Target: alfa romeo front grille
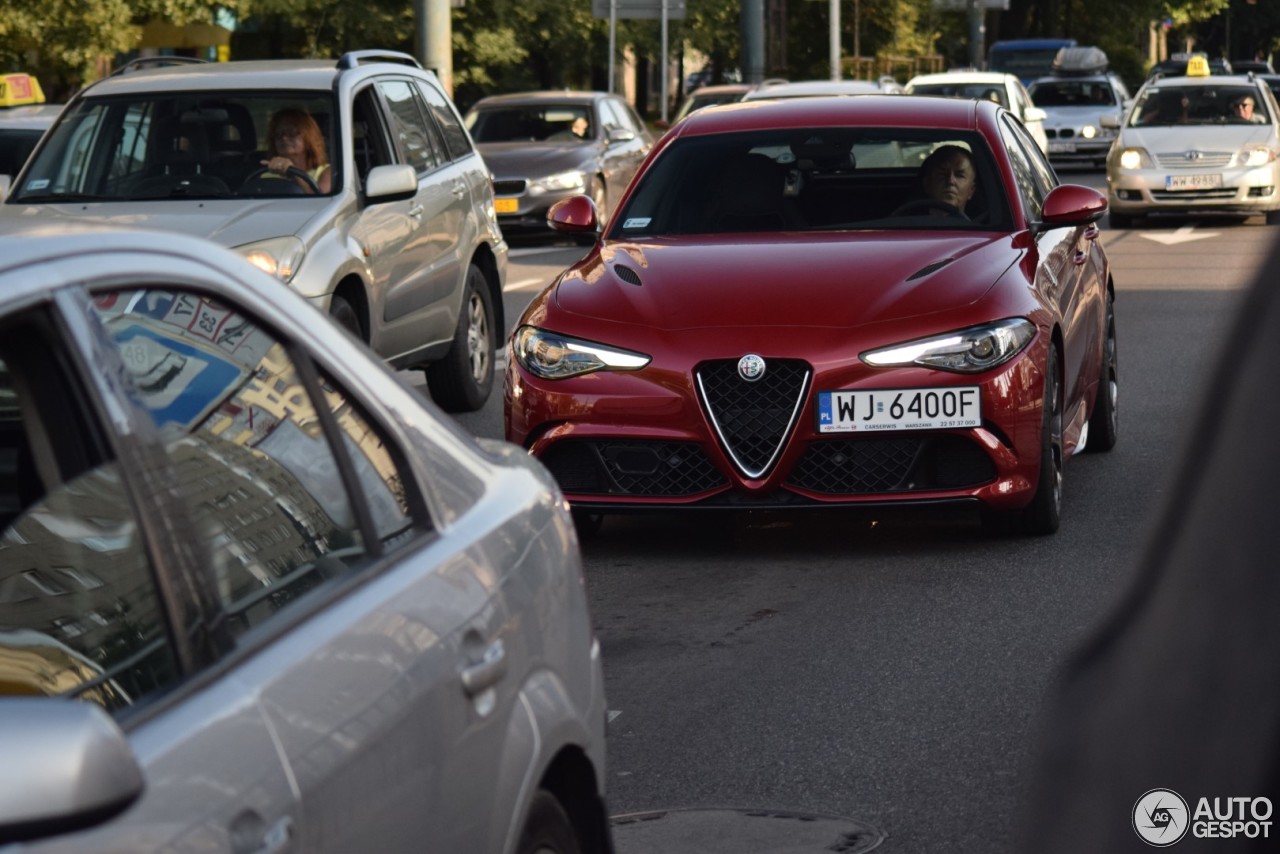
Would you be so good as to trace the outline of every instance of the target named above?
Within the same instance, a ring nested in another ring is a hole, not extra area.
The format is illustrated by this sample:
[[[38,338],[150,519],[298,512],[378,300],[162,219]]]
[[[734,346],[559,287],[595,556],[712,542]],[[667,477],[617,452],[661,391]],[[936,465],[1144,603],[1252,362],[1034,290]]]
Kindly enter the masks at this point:
[[[749,381],[739,376],[737,360],[720,360],[704,363],[696,369],[695,375],[699,396],[720,441],[736,468],[748,478],[764,477],[776,462],[799,417],[810,383],[811,371],[805,361],[767,358],[765,371],[757,380]]]
[[[643,440],[573,439],[554,443],[540,459],[548,468],[566,493],[582,495],[624,495],[650,497],[683,497],[713,490],[726,485],[726,480],[699,445],[693,443]]]

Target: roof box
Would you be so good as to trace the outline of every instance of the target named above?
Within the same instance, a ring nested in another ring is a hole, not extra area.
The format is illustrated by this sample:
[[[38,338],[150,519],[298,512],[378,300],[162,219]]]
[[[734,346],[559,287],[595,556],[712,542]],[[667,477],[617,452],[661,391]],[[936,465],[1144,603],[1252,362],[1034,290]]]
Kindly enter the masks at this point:
[[[1108,58],[1104,51],[1097,47],[1086,46],[1084,47],[1066,47],[1059,49],[1052,63],[1052,74],[1064,76],[1105,73],[1109,64]]]

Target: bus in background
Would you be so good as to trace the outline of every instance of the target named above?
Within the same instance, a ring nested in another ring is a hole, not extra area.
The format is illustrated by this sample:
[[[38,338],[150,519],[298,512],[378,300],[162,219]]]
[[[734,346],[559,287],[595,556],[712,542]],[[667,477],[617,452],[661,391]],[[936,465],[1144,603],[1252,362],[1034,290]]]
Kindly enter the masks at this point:
[[[1014,74],[1027,86],[1037,78],[1049,75],[1058,50],[1064,47],[1077,47],[1076,39],[1060,38],[1042,38],[1038,39],[1003,40],[992,43],[988,56],[987,70]]]

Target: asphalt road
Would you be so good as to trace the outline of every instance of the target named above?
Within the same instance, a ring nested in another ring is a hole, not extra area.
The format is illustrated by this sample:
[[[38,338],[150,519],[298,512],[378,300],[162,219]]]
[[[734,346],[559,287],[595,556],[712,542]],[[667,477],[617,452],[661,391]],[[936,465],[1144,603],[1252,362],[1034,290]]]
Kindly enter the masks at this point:
[[[1130,579],[1154,513],[1174,497],[1167,488],[1175,459],[1196,449],[1185,427],[1213,392],[1203,384],[1245,289],[1280,232],[1252,221],[1175,219],[1132,230],[1103,229],[1115,279],[1121,379],[1121,438],[1113,453],[1073,457],[1066,469],[1062,528],[1055,537],[1006,539],[983,534],[970,518],[854,514],[613,517],[583,546],[589,592],[604,652],[609,707],[608,796],[615,817],[654,812],[652,823],[619,820],[614,829],[620,854],[850,850],[1014,852],[1020,811],[1042,693],[1067,651],[1095,625]],[[583,251],[567,247],[517,250],[508,281],[509,320],[542,284]],[[781,842],[763,831],[760,816],[793,817],[797,813],[839,818],[852,828],[842,849],[812,843],[779,824]],[[478,435],[501,437],[500,394],[484,410],[459,420]],[[1102,187],[1101,173],[1063,171],[1062,179]]]

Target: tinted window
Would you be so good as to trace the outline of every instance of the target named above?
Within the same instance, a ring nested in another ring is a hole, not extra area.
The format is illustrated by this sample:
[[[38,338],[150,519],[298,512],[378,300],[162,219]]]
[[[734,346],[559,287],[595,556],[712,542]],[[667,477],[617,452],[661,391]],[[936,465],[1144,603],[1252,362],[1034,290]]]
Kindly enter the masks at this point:
[[[408,527],[402,480],[366,421],[331,387],[322,408],[292,354],[269,331],[217,302],[188,293],[150,290],[106,294],[97,301],[98,309],[135,382],[138,399],[160,429],[184,501],[210,564],[206,593],[221,611],[214,621],[225,645],[323,583],[359,568],[382,551],[381,539],[396,537]],[[330,436],[361,455],[350,483]],[[348,490],[358,481],[376,509],[372,518]],[[348,426],[340,432],[327,412],[336,412]],[[366,538],[376,519],[380,537]]]
[[[0,329],[0,695],[53,695],[79,697],[118,711],[159,692],[176,681],[178,672],[167,638],[166,621],[138,517],[120,472],[60,351],[53,345],[57,334],[41,315],[6,321]]]
[[[427,103],[429,109],[444,137],[451,159],[457,160],[471,153],[472,146],[458,113],[442,92],[427,82],[419,81],[418,86]]]
[[[1037,176],[1037,168],[1033,165],[1026,146],[1023,141],[1026,133],[1018,134],[1008,117],[1002,117],[1000,124],[1001,133],[1010,156],[1010,161],[1019,192],[1029,219],[1038,219],[1041,213],[1044,195],[1046,191],[1042,190],[1040,180]]]
[[[390,112],[393,129],[408,163],[421,175],[437,165],[436,155],[427,132],[425,118],[419,108],[414,88],[405,80],[381,81],[377,84],[386,100]]]

